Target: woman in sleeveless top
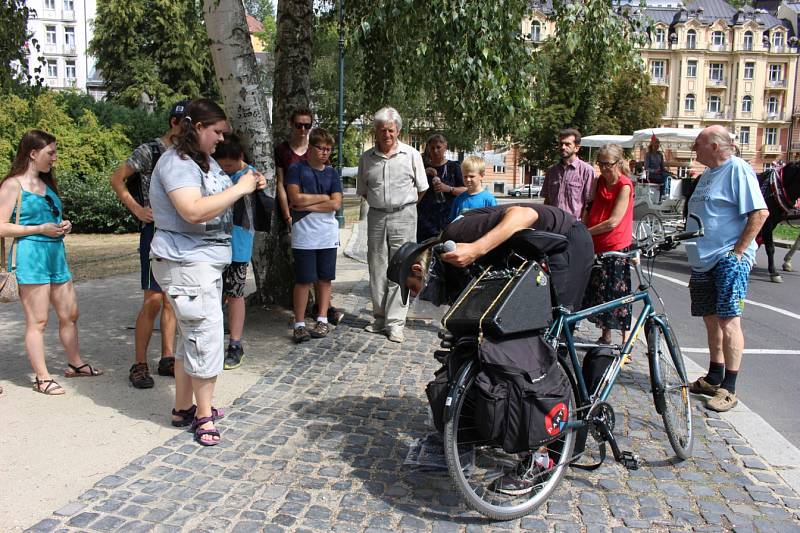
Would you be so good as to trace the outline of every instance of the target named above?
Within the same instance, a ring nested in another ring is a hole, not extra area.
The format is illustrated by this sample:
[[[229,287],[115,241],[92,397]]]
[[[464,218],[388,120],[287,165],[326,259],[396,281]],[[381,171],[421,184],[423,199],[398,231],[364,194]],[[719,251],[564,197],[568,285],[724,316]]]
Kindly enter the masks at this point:
[[[633,184],[628,176],[627,164],[623,158],[623,151],[620,146],[612,144],[600,148],[597,161],[602,175],[595,181],[595,194],[585,222],[592,236],[595,254],[624,250],[631,244],[633,219]],[[630,266],[627,259],[618,257],[606,257],[593,269],[584,299],[584,308],[603,303],[630,294],[631,288]],[[627,305],[588,319],[602,328],[602,335],[598,342],[609,345],[612,341],[611,330],[621,330],[623,343],[631,324],[631,315],[632,307]]]
[[[33,390],[48,395],[62,395],[65,391],[51,376],[46,366],[43,335],[48,319],[49,304],[52,303],[59,321],[59,335],[68,359],[67,377],[99,376],[101,371],[84,362],[80,355],[77,330],[78,306],[71,273],[67,264],[63,239],[72,229],[71,221],[63,219],[63,209],[52,170],[57,158],[55,137],[41,130],[29,130],[23,137],[10,170],[0,185],[0,236],[15,238],[17,251],[17,278],[20,298],[26,319],[25,346],[35,375]],[[21,193],[20,224],[15,224],[17,199]]]

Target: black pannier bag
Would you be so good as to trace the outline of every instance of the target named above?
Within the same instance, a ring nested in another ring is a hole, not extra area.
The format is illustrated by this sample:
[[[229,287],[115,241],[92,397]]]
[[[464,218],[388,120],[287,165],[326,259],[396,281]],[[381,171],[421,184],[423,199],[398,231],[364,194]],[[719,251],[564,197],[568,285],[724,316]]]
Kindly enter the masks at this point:
[[[558,365],[555,350],[539,336],[519,336],[499,340],[484,338],[478,350],[482,368],[475,381],[476,401],[475,419],[478,433],[487,441],[500,446],[508,453],[516,453],[535,449],[561,436],[566,427],[569,416],[570,383]]]
[[[595,347],[588,350],[581,365],[584,381],[589,395],[594,394],[607,368],[611,365],[614,360],[614,354],[611,348],[605,347]]]
[[[450,386],[447,366],[442,366],[435,374],[434,380],[430,381],[426,387],[426,393],[431,411],[434,425],[438,432],[442,433],[444,430],[446,401]]]

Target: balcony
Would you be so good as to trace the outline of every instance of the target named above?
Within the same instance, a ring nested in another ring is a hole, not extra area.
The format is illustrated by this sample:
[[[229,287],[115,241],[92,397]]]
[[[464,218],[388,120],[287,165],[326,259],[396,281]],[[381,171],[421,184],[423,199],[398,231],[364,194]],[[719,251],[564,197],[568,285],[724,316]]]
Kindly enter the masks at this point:
[[[745,142],[747,143],[738,143],[737,145],[739,148],[741,152],[751,153],[755,151],[755,145],[749,142]]]
[[[800,142],[792,142],[791,145],[791,151],[795,152],[800,151]]]
[[[714,88],[726,88],[727,86],[727,80],[725,79],[721,79],[709,78],[706,83],[707,87]]]
[[[73,44],[67,44],[63,45],[62,50],[63,55],[70,56],[76,56],[77,54],[76,46]]]
[[[76,19],[75,12],[74,10],[70,10],[64,9],[62,13],[62,20],[71,21],[75,21]]]
[[[708,50],[712,52],[725,52],[729,51],[729,47],[730,48],[728,44],[711,44],[708,46]]]
[[[788,121],[788,117],[784,113],[778,112],[771,112],[767,111],[764,115],[764,120],[768,122],[784,122]]]
[[[723,120],[725,121],[732,120],[732,115],[730,112],[714,111],[705,111],[703,114],[703,118],[707,120]]]
[[[650,49],[667,49],[669,45],[665,42],[655,42],[655,41],[650,43]]]
[[[788,84],[787,85],[787,80],[783,79],[776,79],[774,80],[767,80],[766,84],[768,88],[776,88],[783,89],[787,88]]]
[[[778,144],[763,144],[762,147],[762,154],[781,154],[783,151],[783,147]]]
[[[662,77],[657,77],[651,76],[650,80],[650,84],[653,85],[658,85],[665,86],[669,85],[669,83],[666,77],[660,76]]]
[[[768,50],[773,53],[792,54],[797,54],[797,47],[789,46],[773,46]]]
[[[53,43],[47,43],[42,46],[42,52],[46,54],[57,54],[58,52],[58,48],[57,44]]]

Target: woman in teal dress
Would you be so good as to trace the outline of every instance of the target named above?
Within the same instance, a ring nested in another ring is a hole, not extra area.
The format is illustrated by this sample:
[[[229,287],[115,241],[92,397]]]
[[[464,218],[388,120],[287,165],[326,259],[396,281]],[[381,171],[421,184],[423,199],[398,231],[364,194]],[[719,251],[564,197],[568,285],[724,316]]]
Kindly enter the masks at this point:
[[[24,134],[9,172],[0,184],[0,237],[17,239],[14,245],[17,249],[16,268],[19,293],[26,320],[25,345],[35,376],[33,390],[48,395],[62,395],[65,391],[51,376],[46,365],[44,347],[44,332],[48,319],[49,306],[51,302],[59,321],[59,335],[68,359],[68,367],[64,377],[98,376],[103,373],[83,361],[80,355],[77,330],[78,308],[71,273],[67,264],[63,239],[72,229],[71,221],[62,219],[63,209],[52,170],[57,158],[55,137],[41,130],[30,130]],[[21,193],[20,224],[15,223],[17,201]]]

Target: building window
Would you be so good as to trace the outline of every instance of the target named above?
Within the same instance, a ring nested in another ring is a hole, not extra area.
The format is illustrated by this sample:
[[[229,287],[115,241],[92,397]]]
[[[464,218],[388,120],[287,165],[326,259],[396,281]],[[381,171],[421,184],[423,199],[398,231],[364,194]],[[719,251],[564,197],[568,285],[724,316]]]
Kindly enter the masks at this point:
[[[493,185],[493,192],[496,194],[504,194],[505,192],[505,183],[503,182],[494,182]]]
[[[765,128],[764,140],[764,144],[773,146],[778,144],[777,139],[777,128]]]
[[[533,21],[531,25],[531,32],[530,37],[532,41],[537,42],[541,41],[541,24],[537,21]]]
[[[74,0],[64,0],[64,11],[65,11],[69,12],[74,11]]]
[[[716,31],[712,32],[712,45],[717,46],[722,46],[725,44],[724,33],[721,31]]]
[[[55,0],[45,0],[44,4],[45,8],[45,10],[51,11],[55,11]]]
[[[743,78],[746,80],[751,80],[754,78],[755,62],[745,62],[743,72]]]
[[[651,60],[650,70],[651,78],[655,80],[661,80],[665,77],[664,60]]]
[[[695,94],[687,94],[685,98],[685,111],[689,112],[693,112],[695,111],[695,107],[696,99],[694,95]]]
[[[779,102],[777,96],[770,96],[767,101],[767,113],[770,115],[777,115],[778,113]]]
[[[752,31],[748,31],[744,33],[743,42],[743,50],[750,51],[754,50],[753,49],[753,35]]]
[[[709,63],[709,78],[714,81],[719,82],[723,81],[723,63]]]
[[[51,45],[55,45],[57,42],[57,35],[55,26],[46,26],[46,44]]]
[[[742,112],[747,113],[748,113],[752,112],[752,97],[748,95],[743,97],[742,102]]]
[[[417,150],[422,152],[424,145],[424,140],[421,135],[415,134],[411,134],[409,138],[409,145],[410,145]]]
[[[744,146],[749,145],[750,127],[741,127],[739,131],[739,144]]]
[[[498,174],[502,174],[506,172],[506,167],[503,165],[494,165],[493,168],[493,172]]]
[[[663,28],[657,28],[655,29],[654,38],[654,44],[659,45],[663,46],[665,42],[665,32]]]
[[[770,64],[768,67],[768,77],[769,81],[781,81],[783,78],[782,74],[783,68],[782,70],[782,65],[778,64]]]
[[[58,63],[54,60],[48,60],[46,64],[47,64],[47,74],[48,78],[58,78]]]
[[[66,61],[65,66],[65,77],[69,80],[74,80],[77,78],[76,71],[76,65],[75,61]]]
[[[696,34],[695,30],[688,30],[687,35],[686,49],[695,49],[696,47]]]
[[[698,64],[697,60],[688,60],[687,63],[687,77],[696,77],[697,75],[697,64]]]
[[[772,39],[772,43],[774,47],[778,48],[779,47],[783,47],[784,43],[784,33],[779,31],[780,32],[777,32],[773,33]]]
[[[75,27],[65,27],[64,32],[65,44],[69,47],[75,47],[76,42],[75,37]]]
[[[720,113],[721,102],[720,97],[716,95],[713,95],[708,97],[707,111],[711,113]]]

